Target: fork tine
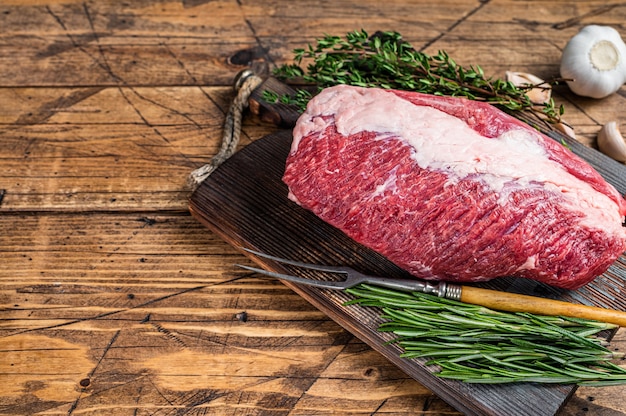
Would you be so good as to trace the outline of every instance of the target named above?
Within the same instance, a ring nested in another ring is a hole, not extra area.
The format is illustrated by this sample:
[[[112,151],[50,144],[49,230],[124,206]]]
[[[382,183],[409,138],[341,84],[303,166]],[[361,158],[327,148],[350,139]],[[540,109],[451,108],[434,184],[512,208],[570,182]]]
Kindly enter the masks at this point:
[[[331,266],[320,265],[295,261],[273,256],[268,254],[245,248],[242,248],[246,251],[257,256],[261,257],[281,263],[296,266],[313,270],[323,271],[335,273],[348,274],[346,267],[340,266],[335,267]]]
[[[306,278],[299,277],[275,272],[268,271],[263,269],[252,267],[244,265],[236,264],[238,267],[255,272],[280,279],[290,281],[296,283],[322,288],[331,289],[344,289],[348,287],[347,283],[344,281],[325,281]]]

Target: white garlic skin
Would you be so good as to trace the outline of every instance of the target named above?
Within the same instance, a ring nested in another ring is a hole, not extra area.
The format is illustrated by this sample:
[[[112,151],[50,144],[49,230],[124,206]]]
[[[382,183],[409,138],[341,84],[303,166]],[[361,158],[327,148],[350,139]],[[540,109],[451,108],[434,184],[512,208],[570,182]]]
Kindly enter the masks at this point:
[[[570,40],[563,51],[560,68],[561,77],[572,80],[566,82],[570,89],[577,95],[599,99],[610,95],[617,91],[626,81],[626,46],[617,30],[608,26],[590,25],[585,27]]]
[[[524,89],[526,94],[532,103],[537,104],[549,103],[551,96],[551,86],[540,78],[533,74],[520,72],[506,71],[505,74],[505,79],[516,86]],[[525,89],[525,88],[530,86],[538,86],[530,89]]]
[[[610,121],[604,125],[598,134],[597,139],[598,146],[600,151],[610,157],[618,161],[626,163],[626,142],[620,132],[616,121]]]

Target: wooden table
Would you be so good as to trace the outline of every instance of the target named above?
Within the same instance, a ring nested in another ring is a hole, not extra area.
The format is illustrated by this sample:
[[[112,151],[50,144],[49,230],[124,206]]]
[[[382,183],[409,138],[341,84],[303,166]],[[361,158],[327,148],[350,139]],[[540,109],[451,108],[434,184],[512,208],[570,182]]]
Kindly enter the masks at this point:
[[[242,274],[233,264],[250,262],[188,214],[189,172],[207,162],[219,146],[225,113],[233,97],[232,78],[250,63],[264,61],[272,66],[291,60],[293,48],[302,47],[325,33],[340,35],[352,30],[399,30],[410,43],[429,52],[445,49],[460,64],[478,64],[490,75],[501,77],[506,70],[531,72],[546,79],[558,75],[559,55],[567,40],[586,24],[610,24],[625,34],[626,7],[598,1],[562,2],[447,0],[416,2],[366,0],[321,2],[212,0],[101,2],[8,0],[0,3],[0,414],[111,414],[115,415],[214,414],[226,415],[401,414],[454,415],[458,412],[279,282]],[[566,120],[574,126],[579,140],[593,147],[599,126],[611,120],[624,121],[624,90],[601,101],[578,98],[559,86],[554,97],[566,107]],[[579,388],[562,412],[566,415],[597,414],[626,415],[625,386],[606,388]],[[252,116],[245,117],[241,147],[274,131],[275,127]],[[620,329],[610,348],[626,350],[626,334]]]

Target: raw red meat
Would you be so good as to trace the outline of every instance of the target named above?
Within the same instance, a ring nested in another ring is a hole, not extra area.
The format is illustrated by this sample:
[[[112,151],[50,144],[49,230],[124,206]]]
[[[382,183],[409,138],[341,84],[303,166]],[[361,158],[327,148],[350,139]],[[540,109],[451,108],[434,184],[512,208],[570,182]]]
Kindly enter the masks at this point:
[[[626,200],[591,167],[560,144],[488,104],[458,98],[434,96],[408,92],[339,86],[326,89],[312,100],[294,129],[294,139],[283,179],[289,188],[291,199],[362,244],[382,254],[419,278],[463,282],[477,282],[510,275],[538,280],[558,287],[574,289],[584,285],[606,270],[626,249],[626,228],[622,225],[626,211]]]

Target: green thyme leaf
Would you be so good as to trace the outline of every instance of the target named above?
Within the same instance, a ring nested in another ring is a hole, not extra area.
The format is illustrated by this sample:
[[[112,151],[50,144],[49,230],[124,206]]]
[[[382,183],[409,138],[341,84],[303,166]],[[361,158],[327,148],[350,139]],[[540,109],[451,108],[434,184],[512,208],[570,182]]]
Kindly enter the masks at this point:
[[[462,67],[443,50],[432,56],[418,51],[397,32],[392,31],[378,32],[370,36],[365,30],[348,32],[344,37],[326,35],[307,47],[294,49],[294,63],[283,65],[275,69],[274,74],[280,79],[287,81],[297,79],[314,85],[321,89],[335,85],[344,84],[365,87],[374,87],[412,91],[437,95],[457,96],[490,103],[510,112],[528,112],[548,123],[558,123],[564,111],[562,106],[557,108],[553,100],[541,106],[532,103],[525,92],[535,86],[517,87],[510,82],[499,79],[486,78],[482,69],[478,66]],[[291,97],[288,101],[304,112],[307,101],[312,95]]]

